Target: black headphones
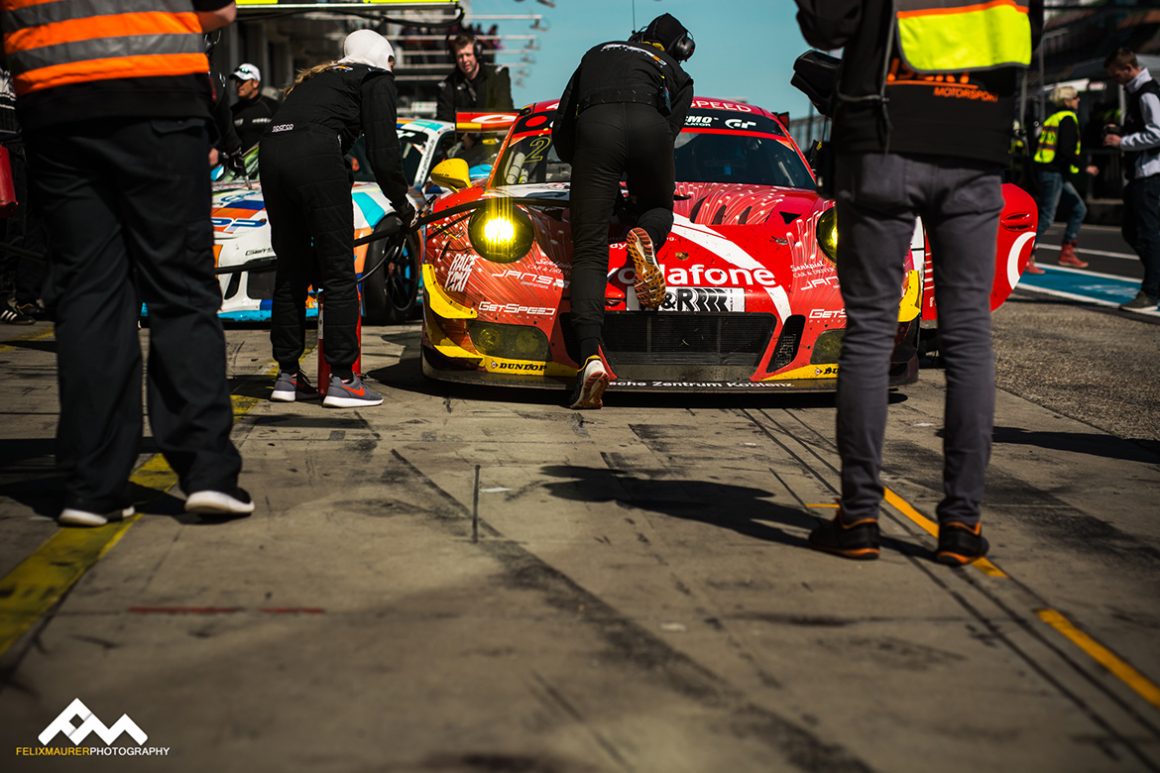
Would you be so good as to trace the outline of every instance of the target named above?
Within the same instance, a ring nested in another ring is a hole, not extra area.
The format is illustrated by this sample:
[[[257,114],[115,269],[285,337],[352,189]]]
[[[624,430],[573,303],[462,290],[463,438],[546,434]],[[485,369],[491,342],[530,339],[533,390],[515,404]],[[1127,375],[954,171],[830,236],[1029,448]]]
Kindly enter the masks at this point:
[[[681,35],[664,49],[671,56],[678,61],[685,61],[691,58],[695,52],[696,44],[691,34],[685,29]],[[654,30],[654,26],[657,20],[653,20],[646,28],[632,32],[628,42],[639,43],[645,40],[656,40],[656,34]]]
[[[461,33],[471,38],[475,58],[482,66],[484,50],[481,43],[473,34]],[[453,61],[457,61],[458,48],[462,48],[462,46],[456,47],[454,40],[459,36],[455,35],[447,38],[447,47]]]

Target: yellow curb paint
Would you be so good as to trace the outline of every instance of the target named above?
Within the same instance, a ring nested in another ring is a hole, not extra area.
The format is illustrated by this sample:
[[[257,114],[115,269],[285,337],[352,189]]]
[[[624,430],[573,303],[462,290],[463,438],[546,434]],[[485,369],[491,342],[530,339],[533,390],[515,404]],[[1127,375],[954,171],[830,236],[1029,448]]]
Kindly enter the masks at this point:
[[[1160,687],[1106,647],[1078,628],[1059,611],[1052,609],[1039,609],[1036,613],[1041,620],[1066,638],[1090,657],[1119,679],[1154,707],[1160,709]]]
[[[19,342],[42,340],[53,336],[54,332],[54,327],[50,326],[47,329],[28,336],[10,339],[0,344],[0,352],[4,352],[11,351],[17,348]]]
[[[130,527],[141,518],[138,514],[119,522],[93,528],[61,528],[52,535],[32,554],[0,580],[0,657],[63,598],[71,587],[119,542]],[[165,493],[178,483],[177,476],[161,454],[155,454],[134,470],[129,480],[133,483]],[[231,394],[231,402],[235,419],[243,415],[262,402],[261,398]],[[51,329],[45,334],[19,340],[30,340],[52,334]],[[275,367],[267,370],[266,375],[276,375]]]
[[[813,509],[836,509],[840,506],[836,503],[807,503],[806,507]]]
[[[884,498],[894,509],[931,535],[937,538],[938,534],[938,524],[922,514],[890,488],[884,486]],[[987,576],[998,578],[1006,578],[1007,574],[985,557],[972,562],[971,566],[977,569]]]

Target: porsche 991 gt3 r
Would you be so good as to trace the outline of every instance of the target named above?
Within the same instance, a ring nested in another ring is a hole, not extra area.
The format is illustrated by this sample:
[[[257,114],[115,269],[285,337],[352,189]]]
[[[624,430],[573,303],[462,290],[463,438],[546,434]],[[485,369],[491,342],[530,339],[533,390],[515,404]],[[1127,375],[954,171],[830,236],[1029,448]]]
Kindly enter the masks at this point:
[[[658,252],[668,288],[660,311],[642,311],[633,290],[634,272],[623,239],[634,218],[628,199],[609,233],[610,255],[606,293],[605,352],[616,377],[610,388],[659,391],[834,390],[845,318],[835,267],[840,255],[833,202],[819,196],[807,161],[776,116],[758,107],[730,101],[698,98],[675,145],[677,193],[674,230]],[[570,168],[554,153],[551,129],[556,103],[547,102],[525,107],[509,131],[492,174],[485,185],[468,186],[435,204],[450,217],[429,227],[423,270],[425,300],[422,349],[423,373],[435,379],[472,383],[543,387],[569,384],[576,371],[569,321],[571,246],[568,205]],[[898,330],[891,368],[892,384],[905,384],[917,378],[917,341],[922,317],[934,317],[928,246],[921,225],[916,227],[899,290]],[[1006,299],[1030,256],[1035,210],[1031,198],[1013,186],[1004,186],[1006,201],[996,253],[994,307]]]

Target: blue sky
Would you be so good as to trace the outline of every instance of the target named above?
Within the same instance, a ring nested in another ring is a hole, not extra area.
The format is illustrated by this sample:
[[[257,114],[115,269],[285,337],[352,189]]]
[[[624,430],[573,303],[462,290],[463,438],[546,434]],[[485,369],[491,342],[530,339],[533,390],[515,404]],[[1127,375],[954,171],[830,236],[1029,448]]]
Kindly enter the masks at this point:
[[[635,0],[637,25],[642,27],[655,16],[667,11],[680,19],[696,38],[697,52],[687,65],[699,96],[742,98],[775,112],[789,111],[793,117],[805,116],[808,102],[800,92],[788,85],[794,59],[808,48],[795,22],[796,5],[790,0]],[[471,0],[472,14],[541,14],[550,31],[540,34],[538,50],[523,88],[513,86],[513,96],[518,106],[536,100],[557,98],[586,49],[600,42],[625,38],[632,28],[633,0],[554,0],[556,7],[551,9],[533,0]],[[501,34],[529,34],[527,21],[499,21]],[[519,58],[505,55],[500,61],[514,66]],[[493,22],[481,21],[485,28]],[[507,45],[519,46],[519,40]]]

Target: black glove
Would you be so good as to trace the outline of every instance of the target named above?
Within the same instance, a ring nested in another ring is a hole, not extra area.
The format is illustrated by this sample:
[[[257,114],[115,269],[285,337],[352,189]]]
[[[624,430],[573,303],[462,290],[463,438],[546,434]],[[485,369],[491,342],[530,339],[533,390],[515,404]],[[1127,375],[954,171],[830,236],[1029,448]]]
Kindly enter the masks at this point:
[[[409,228],[415,221],[417,212],[409,200],[403,200],[402,206],[394,205],[395,209],[395,214],[402,222],[404,226]]]
[[[245,165],[245,159],[242,151],[240,149],[229,152],[221,152],[221,161],[224,167],[236,176],[244,179],[248,177]]]

